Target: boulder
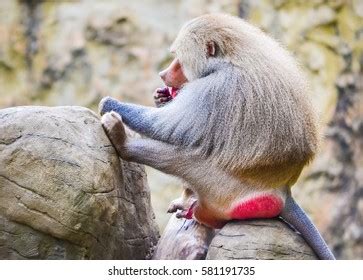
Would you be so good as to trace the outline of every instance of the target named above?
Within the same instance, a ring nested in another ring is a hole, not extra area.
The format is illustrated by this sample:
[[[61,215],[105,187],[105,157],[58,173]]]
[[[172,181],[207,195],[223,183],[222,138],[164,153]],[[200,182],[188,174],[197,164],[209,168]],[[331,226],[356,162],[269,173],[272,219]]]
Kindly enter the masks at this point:
[[[262,219],[260,220],[250,220],[231,222],[224,226],[216,235],[213,239],[209,247],[208,253],[206,259],[236,259],[269,260],[273,259],[280,260],[318,260],[316,255],[299,233],[294,230],[280,219]]]
[[[150,203],[150,194],[146,179],[144,168],[137,164],[120,161],[113,147],[104,132],[97,115],[84,107],[15,107],[0,110],[0,259],[146,259],[150,257],[159,235]]]
[[[183,259],[234,260],[238,259],[243,260],[257,259],[266,260],[274,259],[279,260],[318,260],[317,256],[298,232],[280,219],[261,219],[237,221],[230,221],[221,230],[213,230],[192,220],[179,219],[173,214],[160,239],[153,255],[153,259]]]

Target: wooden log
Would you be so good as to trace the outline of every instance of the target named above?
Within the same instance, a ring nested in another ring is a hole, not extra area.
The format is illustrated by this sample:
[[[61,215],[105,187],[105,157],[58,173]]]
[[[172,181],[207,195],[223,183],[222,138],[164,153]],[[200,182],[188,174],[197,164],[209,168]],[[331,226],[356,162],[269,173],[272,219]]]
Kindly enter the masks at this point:
[[[228,223],[220,230],[212,230],[191,220],[177,219],[174,214],[168,224],[157,246],[153,259],[255,259],[306,260],[317,259],[316,255],[302,237],[301,235],[280,219],[233,221]]]

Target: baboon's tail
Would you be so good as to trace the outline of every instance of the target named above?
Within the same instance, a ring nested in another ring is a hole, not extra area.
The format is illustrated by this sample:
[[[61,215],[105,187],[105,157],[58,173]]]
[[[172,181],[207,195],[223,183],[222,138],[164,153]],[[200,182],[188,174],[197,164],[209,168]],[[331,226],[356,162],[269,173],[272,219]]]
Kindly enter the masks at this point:
[[[320,259],[325,260],[335,260],[334,256],[324,240],[315,226],[307,215],[304,211],[295,201],[289,193],[285,203],[285,207],[280,215],[283,219],[301,233],[306,242],[310,245]]]

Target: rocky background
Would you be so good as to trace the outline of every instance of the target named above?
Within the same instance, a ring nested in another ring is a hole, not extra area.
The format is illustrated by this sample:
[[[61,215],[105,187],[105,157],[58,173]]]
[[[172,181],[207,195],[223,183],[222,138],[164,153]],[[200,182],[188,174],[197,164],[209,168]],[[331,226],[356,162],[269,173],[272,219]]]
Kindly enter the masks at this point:
[[[363,0],[306,1],[262,0],[199,0],[81,1],[1,0],[0,8],[0,108],[19,105],[80,105],[94,109],[102,96],[110,95],[123,100],[152,105],[152,91],[161,84],[157,74],[171,59],[167,49],[181,25],[190,18],[208,12],[222,11],[243,17],[260,27],[287,46],[299,60],[310,78],[314,101],[320,111],[325,138],[319,156],[304,173],[294,190],[303,207],[308,210],[337,256],[342,259],[363,259],[363,76],[362,72],[363,58]],[[178,181],[149,169],[149,179],[154,207],[159,224],[163,227],[169,217],[165,213],[169,201],[179,195]]]

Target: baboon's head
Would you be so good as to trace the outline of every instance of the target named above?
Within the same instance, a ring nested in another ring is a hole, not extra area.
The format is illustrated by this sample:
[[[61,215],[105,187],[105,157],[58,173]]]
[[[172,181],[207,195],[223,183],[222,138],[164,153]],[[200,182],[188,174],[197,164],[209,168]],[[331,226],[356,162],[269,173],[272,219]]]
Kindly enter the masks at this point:
[[[208,64],[209,58],[222,58],[231,57],[237,52],[237,48],[240,43],[239,38],[237,34],[236,29],[243,21],[231,16],[220,14],[215,14],[211,15],[204,15],[190,21],[183,26],[170,49],[175,58],[167,68],[159,73],[165,84],[170,87],[177,89],[181,87],[185,82],[194,80],[200,77]]]
[[[187,80],[192,81],[200,77],[203,73],[208,65],[208,61],[212,59],[217,59],[227,61],[236,64],[240,61],[241,53],[242,49],[248,45],[252,38],[257,33],[261,35],[261,31],[239,18],[223,14],[208,14],[196,18],[188,22],[183,26],[171,47],[170,51],[174,54],[180,65]]]

